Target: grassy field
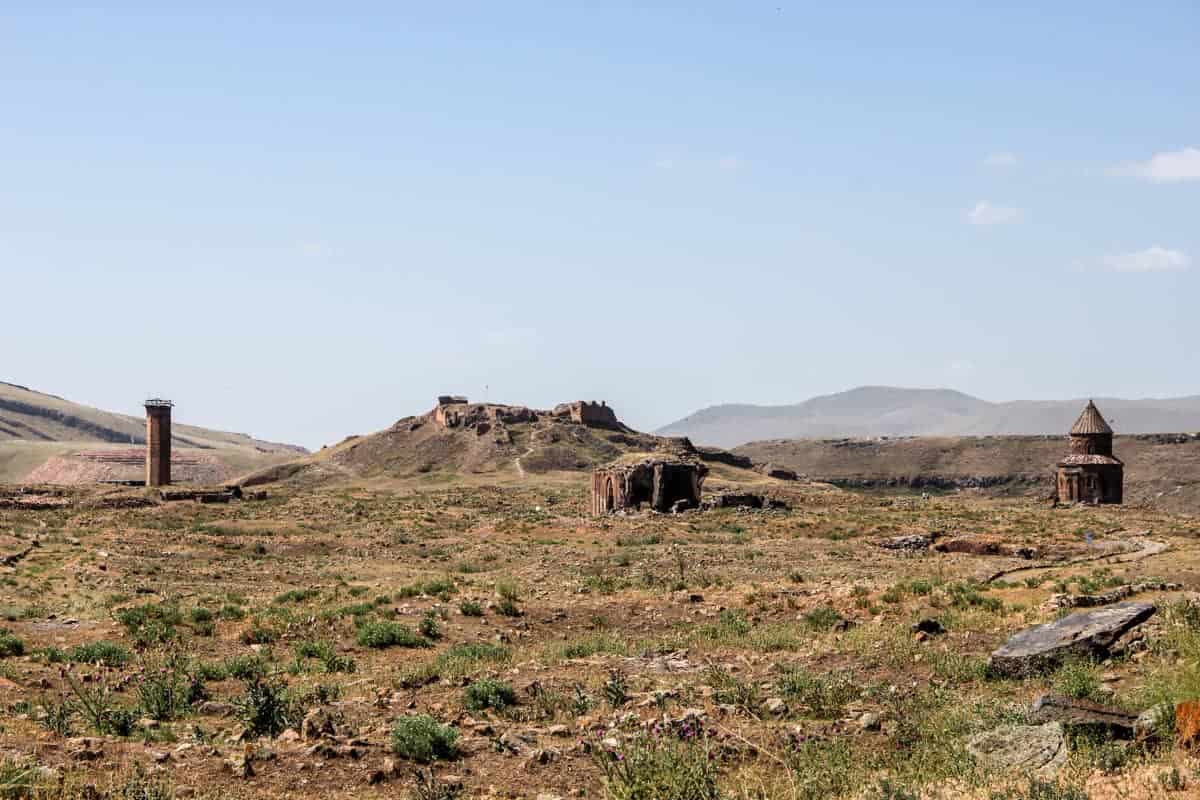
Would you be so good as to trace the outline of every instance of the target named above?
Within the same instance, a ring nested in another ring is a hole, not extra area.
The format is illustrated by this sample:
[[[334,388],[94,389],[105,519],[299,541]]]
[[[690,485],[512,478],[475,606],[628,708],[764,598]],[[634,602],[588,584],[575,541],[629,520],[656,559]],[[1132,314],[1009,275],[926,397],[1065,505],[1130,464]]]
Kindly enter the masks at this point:
[[[857,494],[815,484],[758,481],[792,504],[789,511],[586,517],[585,475],[558,472],[518,478],[515,470],[500,477],[380,479],[320,487],[270,486],[268,500],[216,506],[181,503],[101,509],[82,491],[70,507],[40,511],[0,510],[0,556],[23,553],[0,571],[0,797],[499,797],[885,799],[940,797],[1059,799],[1186,796],[1200,782],[1199,761],[1169,742],[1135,744],[1079,734],[1063,771],[1043,783],[976,764],[965,748],[972,734],[1027,717],[1034,697],[1051,689],[1139,710],[1158,702],[1200,696],[1200,614],[1185,600],[1198,581],[1197,519],[1150,508],[1054,508],[1023,498]],[[1023,680],[987,678],[986,656],[1012,633],[1057,615],[1041,606],[1054,592],[1091,592],[1148,577],[1182,584],[1184,591],[1143,593],[1161,609],[1145,626],[1147,648],[1104,664],[1070,663],[1051,675]],[[988,534],[1061,560],[1036,562],[948,553],[901,554],[874,546],[882,538],[929,532]],[[1170,549],[1139,562],[1061,562],[1090,553],[1085,531],[1102,547],[1151,538]],[[920,638],[909,627],[920,618],[937,618],[946,633]],[[750,475],[720,466],[711,479],[714,488]],[[982,579],[1009,565],[1028,568],[991,584]]]

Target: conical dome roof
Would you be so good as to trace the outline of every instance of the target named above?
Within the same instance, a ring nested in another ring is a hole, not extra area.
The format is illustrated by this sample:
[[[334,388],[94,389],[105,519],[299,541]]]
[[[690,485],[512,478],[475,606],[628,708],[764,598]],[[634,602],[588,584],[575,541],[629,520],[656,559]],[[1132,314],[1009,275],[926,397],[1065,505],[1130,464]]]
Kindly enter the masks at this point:
[[[1093,402],[1089,401],[1070,431],[1070,435],[1113,434],[1112,430]]]

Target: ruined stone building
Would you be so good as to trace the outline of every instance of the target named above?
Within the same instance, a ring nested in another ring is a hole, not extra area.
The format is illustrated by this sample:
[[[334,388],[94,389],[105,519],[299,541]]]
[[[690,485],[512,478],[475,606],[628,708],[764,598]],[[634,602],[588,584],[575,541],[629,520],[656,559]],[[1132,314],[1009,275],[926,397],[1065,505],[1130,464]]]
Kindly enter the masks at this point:
[[[514,406],[502,404],[479,403],[471,404],[465,396],[439,396],[437,405],[432,412],[434,423],[444,428],[470,428],[481,434],[488,432],[495,424],[513,424],[538,421],[538,412],[523,406]]]
[[[1091,400],[1070,431],[1068,453],[1057,465],[1056,485],[1058,502],[1066,503],[1079,502],[1091,504],[1120,504],[1123,499],[1123,463],[1112,455],[1113,431]]]
[[[468,404],[468,398],[464,396],[443,395],[438,397],[436,406],[433,413],[435,422],[443,427],[455,427],[459,424]]]
[[[592,427],[619,429],[621,426],[615,413],[603,400],[599,402],[591,401],[578,401],[557,405],[552,412],[553,416],[568,418],[574,423],[586,425]]]
[[[643,503],[660,512],[690,509],[699,507],[703,481],[708,472],[707,466],[687,461],[649,458],[637,463],[612,465],[598,468],[592,473],[591,508],[593,515],[602,515],[624,509],[639,509]]]

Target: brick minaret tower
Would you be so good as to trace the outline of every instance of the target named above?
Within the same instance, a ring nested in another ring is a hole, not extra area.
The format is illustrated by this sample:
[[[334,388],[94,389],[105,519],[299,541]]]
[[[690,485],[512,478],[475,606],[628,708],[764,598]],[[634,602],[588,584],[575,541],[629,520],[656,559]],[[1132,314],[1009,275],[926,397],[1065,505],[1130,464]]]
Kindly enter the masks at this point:
[[[171,449],[171,412],[173,404],[170,400],[150,399],[145,402],[147,426],[146,442],[147,446],[146,459],[146,485],[151,487],[169,485],[171,480],[170,475]]]

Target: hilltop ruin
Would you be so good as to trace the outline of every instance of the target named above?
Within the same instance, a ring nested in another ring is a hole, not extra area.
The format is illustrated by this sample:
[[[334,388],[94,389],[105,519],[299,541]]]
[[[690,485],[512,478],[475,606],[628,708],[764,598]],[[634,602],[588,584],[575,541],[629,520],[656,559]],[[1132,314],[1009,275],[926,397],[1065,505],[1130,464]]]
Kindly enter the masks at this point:
[[[466,396],[456,395],[443,395],[438,397],[437,404],[430,413],[435,423],[444,428],[474,428],[479,435],[488,432],[495,423],[512,424],[538,421],[543,419],[568,421],[590,427],[621,431],[628,431],[605,401],[575,401],[557,405],[551,410],[538,410],[523,406],[494,403],[470,403]]]

